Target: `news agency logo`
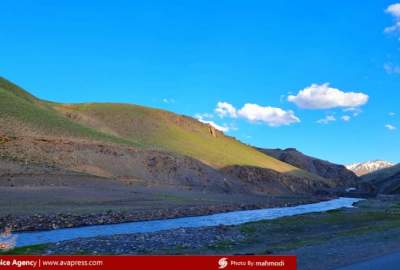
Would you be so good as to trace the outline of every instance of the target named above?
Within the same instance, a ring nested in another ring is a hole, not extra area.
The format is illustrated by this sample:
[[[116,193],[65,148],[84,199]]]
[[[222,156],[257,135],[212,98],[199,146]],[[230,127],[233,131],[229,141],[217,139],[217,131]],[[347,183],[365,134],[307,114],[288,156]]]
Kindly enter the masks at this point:
[[[228,265],[228,259],[226,258],[222,258],[218,261],[219,269],[225,269]]]

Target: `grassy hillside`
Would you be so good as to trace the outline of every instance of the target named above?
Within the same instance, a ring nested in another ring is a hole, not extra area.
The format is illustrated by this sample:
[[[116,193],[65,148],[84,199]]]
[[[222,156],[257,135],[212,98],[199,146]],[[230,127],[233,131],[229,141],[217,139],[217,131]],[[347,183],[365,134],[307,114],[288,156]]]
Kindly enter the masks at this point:
[[[160,110],[125,104],[82,104],[78,105],[60,105],[56,107],[70,117],[80,122],[97,129],[106,130],[125,139],[138,141],[144,147],[160,149],[178,153],[193,157],[206,163],[218,167],[223,167],[231,165],[246,165],[271,168],[281,172],[285,172],[296,170],[296,168],[265,155],[249,147],[230,137],[225,136],[221,133],[217,132],[216,138],[210,132],[210,127],[201,123],[194,119]]]
[[[134,144],[134,142],[128,141],[96,130],[78,123],[72,121],[59,113],[46,103],[37,99],[22,89],[8,81],[0,77],[0,122],[2,125],[2,130],[12,131],[17,132],[22,130],[27,135],[43,134],[47,135],[73,137],[88,139],[92,139],[103,140],[117,143]]]
[[[238,141],[219,132],[214,137],[210,131],[210,127],[189,117],[181,116],[165,111],[126,104],[60,104],[41,101],[19,87],[4,79],[0,78],[0,122],[6,130],[17,130],[21,128],[30,132],[32,136],[37,135],[49,135],[89,139],[131,145],[151,149],[159,149],[189,156],[199,160],[216,168],[220,168],[232,165],[246,165],[272,169],[281,172],[293,172],[304,175],[307,173],[290,165],[268,156]]]

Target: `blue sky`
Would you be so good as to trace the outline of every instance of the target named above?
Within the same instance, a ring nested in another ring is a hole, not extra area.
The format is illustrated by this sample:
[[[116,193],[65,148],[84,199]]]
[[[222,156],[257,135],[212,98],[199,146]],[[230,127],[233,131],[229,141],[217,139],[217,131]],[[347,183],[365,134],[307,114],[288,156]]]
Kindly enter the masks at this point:
[[[1,4],[0,31],[0,75],[12,80],[42,99],[64,102],[106,101],[132,103],[161,108],[211,121],[229,130],[228,134],[248,143],[262,147],[295,147],[308,154],[343,164],[374,159],[384,159],[400,163],[400,112],[398,103],[400,99],[400,5],[387,8],[397,2],[384,0],[322,1],[260,1],[146,1],[2,0]],[[220,101],[220,110],[214,111]]]

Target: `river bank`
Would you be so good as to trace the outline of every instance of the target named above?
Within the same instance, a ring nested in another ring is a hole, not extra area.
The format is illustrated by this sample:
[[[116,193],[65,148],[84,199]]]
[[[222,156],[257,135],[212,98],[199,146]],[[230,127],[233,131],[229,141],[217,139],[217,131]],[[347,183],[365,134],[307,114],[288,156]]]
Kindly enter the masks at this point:
[[[14,232],[39,231],[88,226],[94,225],[117,224],[138,221],[169,219],[183,217],[208,215],[233,211],[292,206],[323,201],[332,198],[327,196],[296,195],[290,196],[262,196],[233,193],[219,193],[178,190],[167,187],[149,187],[138,185],[133,187],[110,181],[99,181],[65,187],[16,187],[10,188],[0,187],[0,229],[8,227]]]
[[[48,254],[113,254],[117,255],[126,254],[134,255],[173,254],[216,254],[220,255],[241,254],[290,254],[297,255],[299,259],[299,269],[333,269],[392,252],[400,249],[400,198],[396,197],[371,199],[357,203],[357,208],[335,210],[324,213],[315,213],[272,220],[255,222],[233,226],[224,226],[170,230],[159,232],[108,236],[104,237],[84,238],[47,245],[38,246],[29,253]]]
[[[185,228],[193,228],[210,227],[224,225],[236,225],[263,220],[271,220],[284,217],[300,215],[308,213],[315,213],[338,209],[351,206],[362,199],[348,198],[340,198],[321,202],[290,207],[267,208],[263,209],[235,211],[210,215],[157,220],[115,224],[91,226],[44,231],[19,233],[15,235],[17,238],[16,246],[25,246],[39,244],[53,243],[61,241],[72,240],[80,238],[85,238],[107,236],[112,236],[124,234],[143,233],[150,233]]]

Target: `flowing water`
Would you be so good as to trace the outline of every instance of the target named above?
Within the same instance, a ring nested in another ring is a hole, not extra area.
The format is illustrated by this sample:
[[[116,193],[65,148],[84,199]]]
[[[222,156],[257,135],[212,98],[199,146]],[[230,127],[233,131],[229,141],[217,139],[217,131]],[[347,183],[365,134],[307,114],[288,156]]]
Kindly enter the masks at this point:
[[[191,228],[208,226],[229,225],[234,225],[263,220],[269,220],[284,217],[304,214],[308,213],[323,212],[336,209],[353,207],[354,203],[363,200],[355,198],[339,198],[333,200],[310,204],[301,205],[292,207],[272,208],[254,210],[238,211],[203,216],[189,217],[161,220],[145,221],[106,225],[101,225],[45,231],[29,232],[16,234],[17,239],[16,246],[23,246],[58,242],[60,241],[99,236],[107,236],[119,234],[154,232],[165,230],[183,228]]]

